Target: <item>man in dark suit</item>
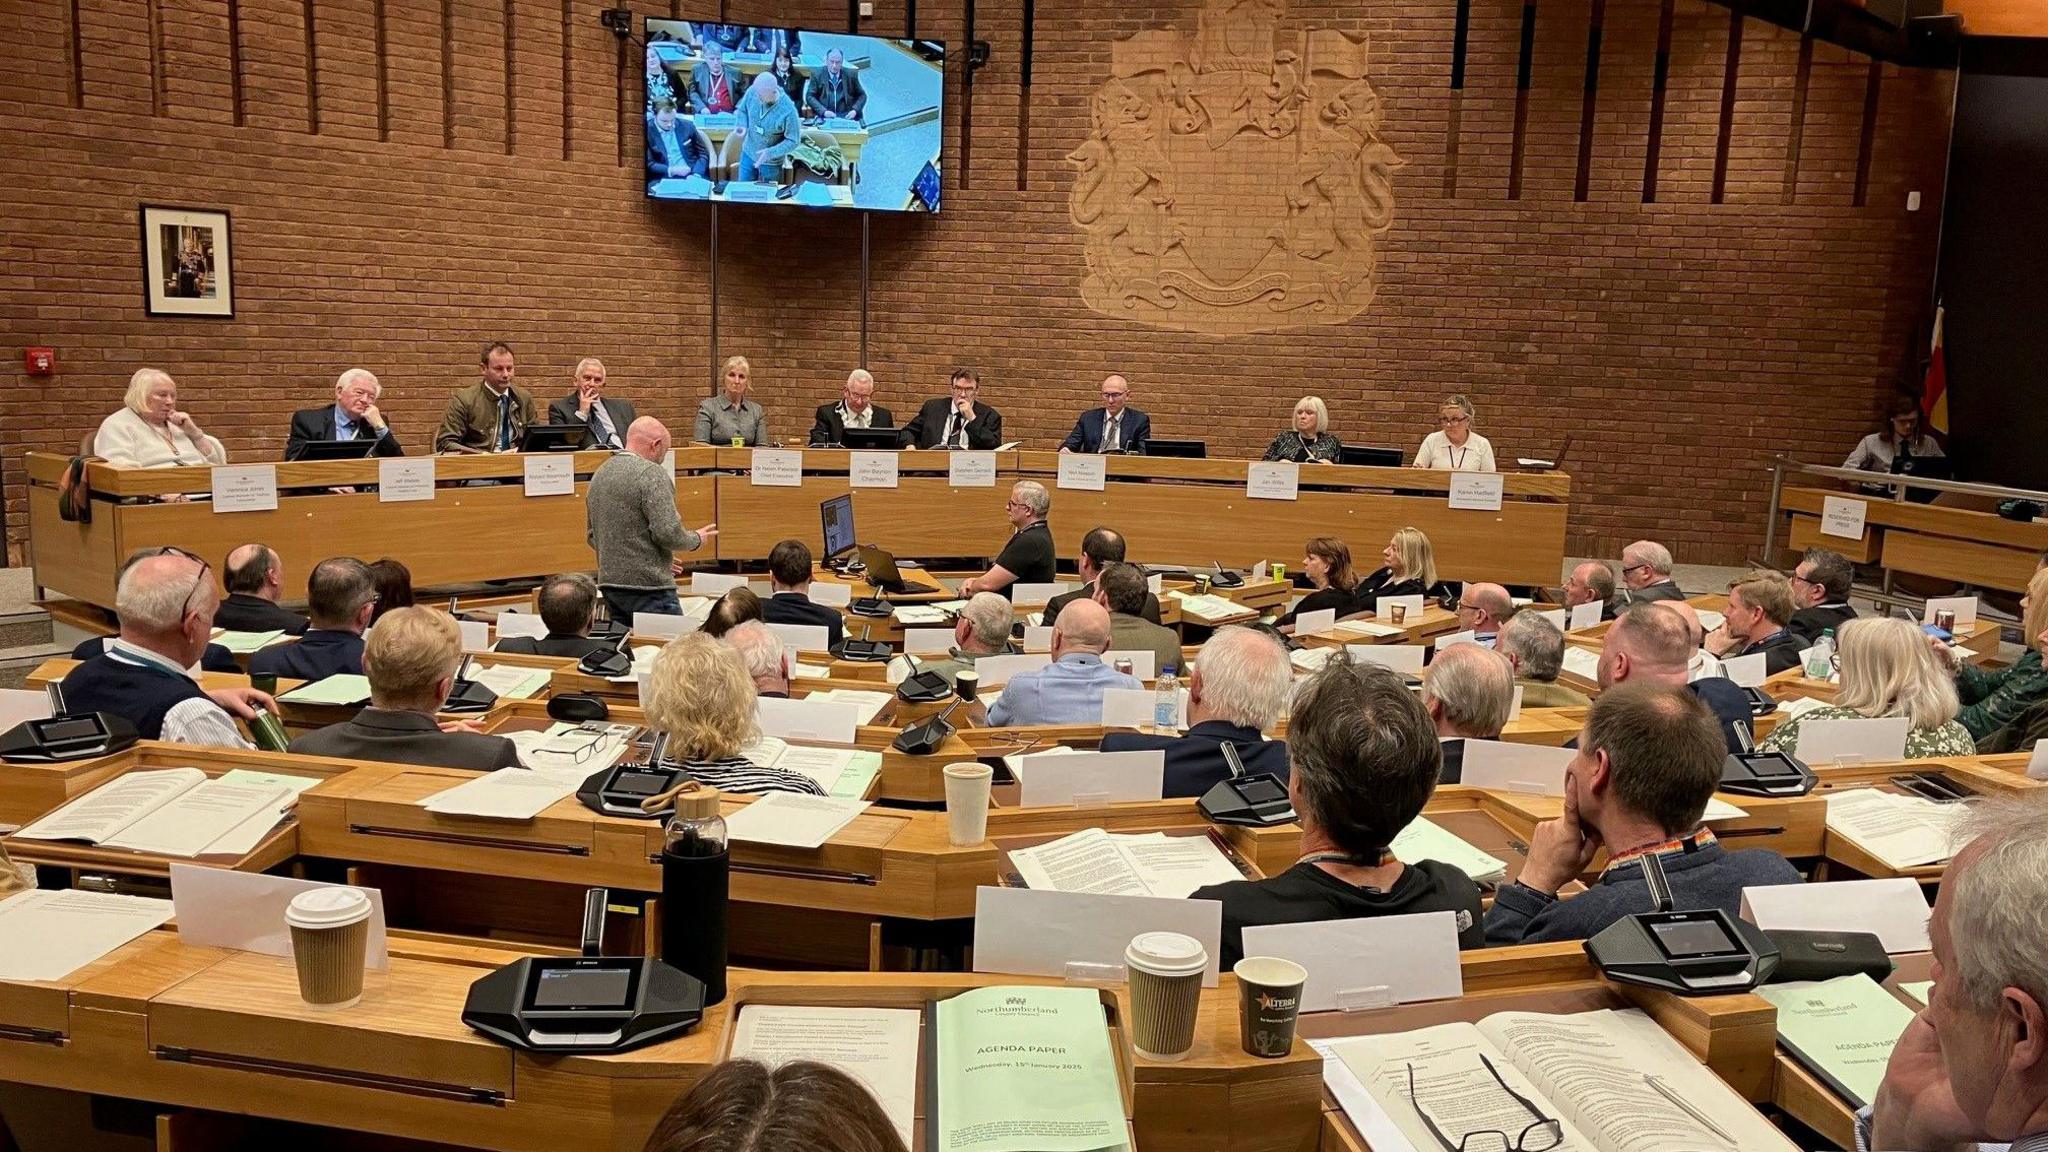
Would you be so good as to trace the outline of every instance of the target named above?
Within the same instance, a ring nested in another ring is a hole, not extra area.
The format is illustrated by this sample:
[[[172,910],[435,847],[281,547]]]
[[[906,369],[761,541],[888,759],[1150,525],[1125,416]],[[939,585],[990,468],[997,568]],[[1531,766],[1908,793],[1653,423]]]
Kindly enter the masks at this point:
[[[842,401],[817,407],[808,443],[812,446],[838,446],[843,444],[845,430],[850,427],[864,429],[886,429],[895,427],[891,411],[872,403],[875,384],[873,376],[865,369],[857,368],[851,372],[842,388]]]
[[[1124,376],[1112,373],[1102,382],[1100,394],[1103,401],[1102,407],[1085,411],[1060,448],[1060,452],[1125,452],[1142,455],[1150,433],[1150,417],[1141,410],[1128,407],[1129,384]]]
[[[1221,745],[1231,743],[1249,773],[1271,773],[1285,782],[1290,772],[1285,741],[1265,739],[1263,733],[1278,721],[1293,690],[1292,670],[1286,648],[1273,636],[1236,625],[1218,629],[1202,647],[1189,680],[1187,733],[1179,737],[1120,731],[1106,732],[1099,745],[1101,751],[1165,750],[1164,797],[1196,797],[1232,774]]]
[[[1083,537],[1077,568],[1085,582],[1081,588],[1055,596],[1048,601],[1041,617],[1045,626],[1052,626],[1065,605],[1077,599],[1093,599],[1096,591],[1095,581],[1104,568],[1111,564],[1125,562],[1126,546],[1124,539],[1120,534],[1106,527],[1096,527]],[[1138,614],[1143,620],[1155,625],[1160,624],[1160,605],[1157,597],[1147,589],[1142,610]]]
[[[902,438],[904,445],[913,449],[962,448],[973,450],[993,450],[1002,443],[1002,416],[995,408],[976,403],[979,385],[978,376],[972,369],[961,368],[955,371],[949,380],[950,396],[925,401],[918,414],[904,428]]]
[[[223,571],[227,595],[215,612],[214,626],[232,631],[259,632],[282,630],[291,635],[302,635],[308,628],[308,618],[280,607],[283,576],[281,562],[275,551],[260,543],[240,545],[227,555]]]
[[[1503,655],[1477,644],[1457,644],[1439,651],[1424,674],[1421,699],[1436,728],[1444,756],[1439,783],[1460,783],[1465,739],[1498,740],[1511,709],[1514,680],[1513,668]]]
[[[1793,572],[1790,583],[1795,610],[1787,628],[1805,646],[1811,646],[1827,630],[1833,629],[1838,636],[1844,623],[1856,618],[1857,613],[1848,601],[1854,578],[1854,567],[1846,557],[1828,550],[1814,548],[1808,550]]]
[[[313,681],[340,674],[361,674],[364,648],[363,636],[378,600],[374,580],[366,564],[352,557],[335,557],[316,564],[308,578],[308,600],[311,627],[297,643],[277,645],[260,650],[249,658],[250,673]]]
[[[1706,636],[1704,648],[1723,660],[1762,653],[1766,656],[1765,673],[1771,676],[1798,666],[1800,653],[1807,645],[1788,629],[1793,613],[1793,596],[1790,582],[1777,572],[1756,572],[1733,583],[1728,594],[1728,606],[1722,626]]]
[[[711,160],[710,153],[699,137],[695,124],[687,118],[679,118],[673,103],[661,101],[647,122],[645,157],[647,177],[650,181],[670,178],[707,177]]]
[[[548,410],[549,424],[583,424],[586,428],[581,449],[603,448],[616,450],[623,448],[625,431],[638,415],[631,401],[605,396],[606,371],[602,362],[593,357],[579,361],[575,374],[575,388],[571,393],[551,403]]]
[[[744,82],[724,61],[725,49],[723,45],[707,37],[703,48],[704,60],[693,68],[688,88],[689,110],[695,114],[715,114],[735,112]]]
[[[839,610],[812,602],[808,596],[813,569],[813,555],[802,541],[788,539],[779,542],[771,549],[768,564],[771,581],[771,597],[761,603],[763,619],[766,623],[824,626],[827,631],[828,646],[837,646],[843,638],[844,619]]]
[[[295,460],[308,442],[342,440],[375,440],[372,455],[379,457],[398,457],[405,453],[376,404],[382,388],[375,376],[365,369],[353,368],[341,374],[335,386],[335,399],[332,405],[295,412],[291,420],[284,460]]]
[[[455,682],[461,658],[460,632],[452,617],[436,609],[416,606],[394,609],[381,617],[364,653],[364,669],[371,683],[371,704],[350,720],[298,737],[288,748],[292,753],[486,771],[519,766],[516,749],[509,739],[456,728],[444,731],[435,716]]]
[[[518,636],[501,639],[494,648],[499,652],[580,659],[594,652],[611,650],[615,643],[589,637],[599,593],[595,581],[584,573],[566,573],[550,576],[539,589],[538,598],[541,619],[548,631],[545,637]]]
[[[828,49],[825,58],[825,68],[811,76],[805,87],[802,111],[805,117],[819,119],[848,119],[858,122],[863,121],[867,96],[857,75],[844,67],[843,53],[837,47]]]

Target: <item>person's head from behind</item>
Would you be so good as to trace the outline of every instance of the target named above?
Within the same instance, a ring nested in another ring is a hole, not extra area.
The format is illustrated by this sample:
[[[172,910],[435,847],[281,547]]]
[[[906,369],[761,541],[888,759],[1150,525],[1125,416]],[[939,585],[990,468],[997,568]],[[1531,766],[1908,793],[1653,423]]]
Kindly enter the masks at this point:
[[[1109,527],[1099,526],[1090,530],[1083,538],[1077,566],[1082,577],[1092,579],[1108,564],[1124,562],[1126,555],[1126,543],[1122,535]]]
[[[1189,723],[1217,720],[1263,732],[1270,731],[1286,712],[1293,687],[1293,673],[1286,647],[1275,635],[1240,626],[1218,628],[1198,651],[1189,680]]]
[[[1096,594],[1094,599],[1111,613],[1127,616],[1142,616],[1149,591],[1147,580],[1142,569],[1133,564],[1111,563],[1102,569],[1096,578]]]
[[[538,594],[539,613],[550,636],[586,636],[590,631],[599,594],[594,580],[583,572],[552,575],[542,584]]]
[[[1303,568],[1313,585],[1318,588],[1333,588],[1347,592],[1358,583],[1353,569],[1350,549],[1344,541],[1335,537],[1321,536],[1310,539],[1305,546]]]
[[[1355,665],[1340,657],[1302,684],[1293,698],[1287,737],[1291,769],[1290,792],[1306,838],[1318,833],[1340,850],[1366,859],[1376,859],[1420,812],[1432,794],[1441,770],[1442,750],[1428,714],[1396,673],[1374,665]]]
[[[1051,645],[1052,658],[1057,661],[1065,655],[1082,654],[1100,654],[1108,648],[1111,638],[1111,623],[1108,609],[1093,600],[1079,599],[1067,603],[1054,624]]]
[[[1680,685],[1686,684],[1691,658],[1697,647],[1686,619],[1666,603],[1656,602],[1634,605],[1614,622],[1605,636],[1597,668],[1597,682],[1604,689],[1620,683],[1635,681]]]
[[[401,562],[390,558],[384,558],[367,565],[377,592],[377,600],[371,619],[372,624],[393,609],[413,606],[415,601],[409,568]]]
[[[1500,631],[1496,650],[1509,661],[1516,676],[1540,683],[1553,683],[1559,674],[1565,646],[1565,635],[1550,620],[1535,612],[1516,613]]]
[[[1922,629],[1911,620],[1894,617],[1868,617],[1847,621],[1838,634],[1840,681],[1834,704],[1868,717],[1906,716],[1914,730],[1933,729],[1954,719],[1959,710],[1959,698],[1953,677],[1931,650]]]
[[[1787,626],[1793,614],[1793,596],[1790,582],[1780,573],[1763,571],[1750,574],[1731,583],[1728,595],[1728,608],[1724,614],[1730,635],[1751,643],[1765,640]]]
[[[1482,635],[1495,634],[1514,613],[1513,601],[1505,588],[1498,584],[1481,582],[1467,585],[1460,596],[1456,613],[1459,626]]]
[[[398,608],[384,614],[366,635],[363,667],[370,684],[373,705],[383,709],[432,713],[439,709],[453,685],[462,659],[460,630],[454,618],[441,610],[420,606]]]
[[[639,416],[629,425],[625,440],[626,451],[657,464],[664,460],[671,444],[670,432],[662,422],[651,416]]]
[[[1808,549],[1793,572],[1790,581],[1795,610],[1825,604],[1845,603],[1853,586],[1854,570],[1852,563],[1839,553],[1819,548]]]
[[[654,661],[643,705],[650,725],[670,735],[669,755],[679,760],[716,760],[733,756],[758,735],[755,686],[739,651],[725,642],[699,630],[668,641]]]
[[[1385,565],[1396,580],[1419,580],[1427,588],[1439,582],[1433,556],[1433,548],[1426,534],[1414,527],[1404,527],[1394,532],[1382,554]]]
[[[955,644],[963,652],[980,655],[1000,653],[1007,644],[1012,634],[1014,619],[1014,609],[1011,601],[992,591],[974,594],[959,611],[955,623]]]
[[[746,621],[729,630],[722,639],[738,652],[757,693],[788,693],[796,654],[788,649],[781,637],[762,621]]]
[[[335,557],[317,563],[308,576],[308,616],[314,629],[362,633],[370,625],[377,603],[376,586],[368,565],[352,557]]]
[[[728,590],[715,601],[701,630],[713,638],[722,637],[734,627],[748,621],[760,621],[764,619],[762,603],[758,595],[748,588],[739,587]]]
[[[847,1074],[821,1063],[795,1060],[772,1068],[752,1060],[733,1060],[716,1065],[670,1108],[648,1139],[643,1152],[908,1152],[896,1128],[871,1094]]]
[[[240,545],[227,555],[223,568],[223,581],[228,594],[252,595],[275,602],[281,598],[283,577],[281,560],[273,549],[259,543]]]
[[[212,620],[220,599],[209,566],[197,557],[178,551],[140,553],[132,558],[117,580],[116,605],[123,640],[167,657],[184,668],[196,664],[210,639]]]
[[[1604,562],[1589,560],[1574,566],[1563,587],[1565,604],[1570,607],[1596,602],[1604,603],[1614,597],[1615,583],[1612,569]]]
[[[804,591],[811,581],[813,569],[813,556],[807,545],[800,540],[786,539],[774,545],[769,554],[768,563],[772,589],[777,592],[786,591]]]
[[[1438,652],[1423,675],[1422,702],[1440,736],[1497,739],[1506,723],[1512,703],[1513,672],[1507,659],[1497,652],[1473,643],[1454,644]]]
[[[1668,549],[1654,541],[1640,540],[1625,546],[1621,559],[1621,578],[1629,589],[1640,589],[1669,579],[1674,561]]]
[[[1686,687],[1651,683],[1628,683],[1607,690],[1595,699],[1566,775],[1566,801],[1576,806],[1583,824],[1598,831],[1610,851],[1619,852],[1693,832],[1720,780],[1728,749],[1719,723],[1712,711]]]

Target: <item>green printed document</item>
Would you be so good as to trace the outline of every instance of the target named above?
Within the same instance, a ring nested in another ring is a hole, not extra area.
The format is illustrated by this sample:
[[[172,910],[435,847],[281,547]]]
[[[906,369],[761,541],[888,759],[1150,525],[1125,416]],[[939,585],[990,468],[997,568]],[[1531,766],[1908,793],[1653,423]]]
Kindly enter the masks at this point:
[[[1785,1049],[1854,1108],[1873,1102],[1897,1039],[1914,1018],[1915,1012],[1868,976],[1860,973],[1831,980],[1765,985],[1755,991],[1778,1008],[1778,1037]]]
[[[964,993],[936,1005],[936,1152],[1090,1152],[1128,1147],[1128,1134],[1117,1073],[1099,992],[1088,988],[995,986]]]
[[[339,674],[302,685],[277,698],[283,703],[346,705],[366,703],[370,697],[370,686],[366,676],[353,674]]]
[[[251,632],[222,630],[213,637],[214,642],[220,644],[233,654],[242,655],[250,654],[281,640],[285,633],[281,630]]]

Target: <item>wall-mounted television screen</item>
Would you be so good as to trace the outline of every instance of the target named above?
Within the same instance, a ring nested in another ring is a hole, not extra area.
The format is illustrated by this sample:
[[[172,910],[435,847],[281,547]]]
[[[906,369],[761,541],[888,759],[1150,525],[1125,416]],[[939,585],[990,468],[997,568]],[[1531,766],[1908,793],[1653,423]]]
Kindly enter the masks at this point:
[[[940,199],[944,43],[783,28],[648,18],[646,25],[645,164],[648,196],[659,199],[745,202],[898,211],[938,211]]]

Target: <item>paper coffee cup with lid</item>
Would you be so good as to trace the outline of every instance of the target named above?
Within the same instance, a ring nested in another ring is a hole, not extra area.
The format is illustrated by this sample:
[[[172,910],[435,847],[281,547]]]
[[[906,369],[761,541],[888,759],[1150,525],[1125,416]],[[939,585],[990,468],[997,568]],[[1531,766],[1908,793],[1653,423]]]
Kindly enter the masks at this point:
[[[361,996],[373,902],[361,888],[336,885],[302,891],[291,900],[284,915],[290,932],[302,999],[311,1004],[337,1008],[353,1005]]]

